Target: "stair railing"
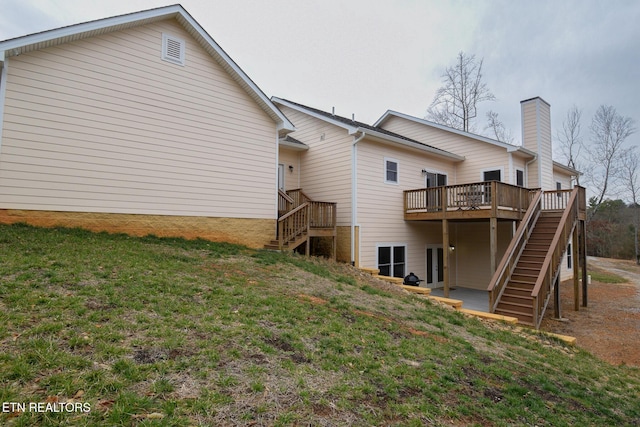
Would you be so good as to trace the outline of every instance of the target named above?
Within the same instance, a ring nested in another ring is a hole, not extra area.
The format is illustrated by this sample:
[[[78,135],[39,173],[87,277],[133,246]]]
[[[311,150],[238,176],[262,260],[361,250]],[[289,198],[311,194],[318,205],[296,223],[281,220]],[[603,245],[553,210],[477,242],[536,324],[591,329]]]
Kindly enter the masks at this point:
[[[311,216],[310,213],[310,203],[304,203],[290,211],[278,219],[278,233],[279,249],[282,250],[285,244],[294,240],[309,229]]]
[[[279,217],[283,215],[293,209],[294,205],[294,200],[285,192],[281,188],[278,191],[278,213]]]
[[[519,258],[533,230],[542,209],[542,192],[536,189],[533,193],[533,197],[525,214],[517,229],[515,234],[504,254],[491,280],[488,288],[490,304],[489,305],[489,312],[494,312],[517,264]]]
[[[533,289],[531,295],[533,299],[533,323],[536,328],[539,328],[541,322],[556,281],[560,272],[560,267],[563,255],[566,250],[569,238],[577,222],[578,216],[578,196],[579,188],[574,188],[571,193],[549,248],[542,265],[539,276]]]

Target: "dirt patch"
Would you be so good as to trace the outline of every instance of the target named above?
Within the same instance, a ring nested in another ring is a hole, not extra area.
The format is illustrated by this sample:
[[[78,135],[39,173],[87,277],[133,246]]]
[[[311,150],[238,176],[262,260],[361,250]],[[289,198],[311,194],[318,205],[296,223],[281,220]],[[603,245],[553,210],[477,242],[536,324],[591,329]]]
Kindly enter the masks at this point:
[[[640,267],[631,261],[589,257],[588,264],[590,269],[594,268],[611,272],[626,278],[629,283],[621,284],[610,284],[593,281],[588,288],[588,307],[582,307],[576,312],[573,305],[573,281],[568,281],[561,283],[562,313],[563,321],[552,320],[553,302],[548,309],[546,317],[541,326],[542,330],[576,337],[578,345],[604,360],[615,365],[624,364],[640,367],[640,342],[638,338],[640,331]]]

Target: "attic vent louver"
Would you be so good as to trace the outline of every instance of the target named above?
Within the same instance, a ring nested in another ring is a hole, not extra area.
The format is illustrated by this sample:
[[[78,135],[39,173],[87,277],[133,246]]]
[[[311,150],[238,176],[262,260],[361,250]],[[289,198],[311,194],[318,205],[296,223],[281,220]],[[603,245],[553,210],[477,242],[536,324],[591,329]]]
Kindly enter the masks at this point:
[[[163,33],[162,38],[162,59],[169,62],[180,65],[185,66],[185,41],[170,35]]]

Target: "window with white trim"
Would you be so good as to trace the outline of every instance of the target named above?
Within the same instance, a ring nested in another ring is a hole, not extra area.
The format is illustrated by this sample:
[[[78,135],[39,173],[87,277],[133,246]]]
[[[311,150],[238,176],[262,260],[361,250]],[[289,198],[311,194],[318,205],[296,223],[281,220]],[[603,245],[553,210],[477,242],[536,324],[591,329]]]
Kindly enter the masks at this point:
[[[162,59],[165,61],[184,66],[185,64],[185,40],[163,33],[162,36]]]
[[[398,184],[399,180],[399,164],[397,160],[388,158],[384,158],[385,172],[385,183]]]
[[[397,277],[403,278],[405,276],[406,252],[406,246],[378,246],[378,264],[377,268],[380,270],[379,274],[384,276]]]

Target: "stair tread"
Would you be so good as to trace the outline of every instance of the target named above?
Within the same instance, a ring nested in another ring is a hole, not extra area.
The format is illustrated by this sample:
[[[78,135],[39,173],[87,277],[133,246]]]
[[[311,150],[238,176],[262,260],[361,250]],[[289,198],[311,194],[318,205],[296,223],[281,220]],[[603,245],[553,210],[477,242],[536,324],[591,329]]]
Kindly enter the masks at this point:
[[[505,291],[502,295],[502,298],[507,297],[520,299],[529,300],[533,300],[533,297],[530,295],[521,295],[509,293],[506,292],[506,289]]]

